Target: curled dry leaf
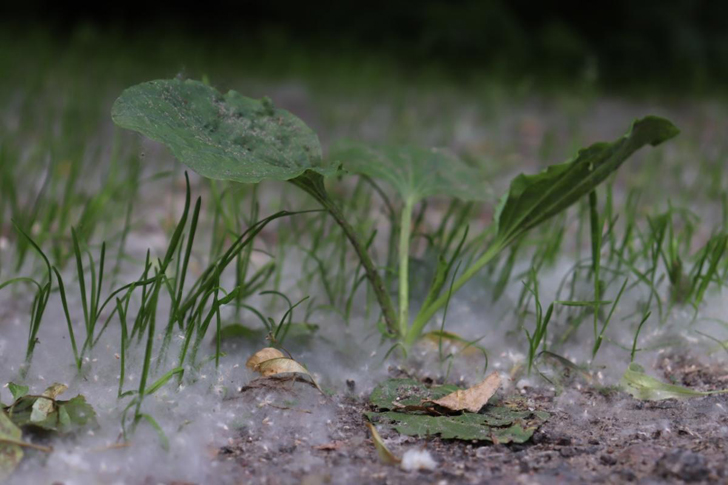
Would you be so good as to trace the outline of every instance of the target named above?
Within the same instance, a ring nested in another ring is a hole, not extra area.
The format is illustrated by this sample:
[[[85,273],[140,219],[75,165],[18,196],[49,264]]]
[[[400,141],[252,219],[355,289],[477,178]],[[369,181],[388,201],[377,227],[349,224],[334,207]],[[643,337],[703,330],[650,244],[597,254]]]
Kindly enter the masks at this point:
[[[378,455],[380,459],[384,464],[389,465],[395,465],[400,464],[402,460],[398,457],[393,454],[386,446],[384,442],[376,429],[372,424],[367,422],[366,424],[369,429]]]
[[[45,420],[55,409],[55,401],[56,397],[65,392],[68,388],[65,384],[55,383],[47,388],[37,400],[33,404],[30,419],[31,422],[40,422]]]
[[[283,353],[274,348],[264,348],[256,353],[248,359],[245,366],[252,370],[259,373],[264,377],[268,377],[288,373],[296,373],[303,374],[309,377],[316,388],[323,394],[326,395],[313,377],[304,366],[292,359],[285,357]]]
[[[436,400],[427,400],[422,402],[430,402],[453,411],[466,411],[476,413],[484,406],[495,393],[501,385],[501,380],[500,376],[497,372],[493,372],[480,383],[472,387],[465,390],[458,390]]]
[[[246,363],[246,367],[256,372],[260,372],[260,365],[264,362],[274,359],[280,358],[284,358],[285,356],[282,352],[274,348],[268,347],[262,349],[249,358]]]

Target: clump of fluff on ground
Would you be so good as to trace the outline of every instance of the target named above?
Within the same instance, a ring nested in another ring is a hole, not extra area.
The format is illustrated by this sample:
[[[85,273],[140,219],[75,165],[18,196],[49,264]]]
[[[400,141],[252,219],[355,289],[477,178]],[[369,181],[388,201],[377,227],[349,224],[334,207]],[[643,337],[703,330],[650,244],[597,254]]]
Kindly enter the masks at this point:
[[[437,463],[426,449],[414,448],[406,451],[402,457],[401,468],[406,471],[429,470],[433,470],[437,467]]]

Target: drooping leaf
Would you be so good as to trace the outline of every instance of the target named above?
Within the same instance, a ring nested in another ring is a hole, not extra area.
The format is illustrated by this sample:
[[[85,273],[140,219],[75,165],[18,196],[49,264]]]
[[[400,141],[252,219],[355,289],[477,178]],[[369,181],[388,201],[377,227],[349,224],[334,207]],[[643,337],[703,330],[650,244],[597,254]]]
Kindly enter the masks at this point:
[[[573,159],[564,163],[550,166],[541,173],[533,175],[521,174],[512,180],[509,190],[501,200],[496,211],[498,238],[504,244],[512,241],[524,232],[557,214],[590,192],[616,170],[630,156],[641,147],[648,145],[656,146],[678,134],[679,130],[668,120],[653,115],[634,121],[628,133],[611,143],[601,142],[579,151]]]
[[[644,368],[640,365],[636,363],[631,363],[625,372],[620,382],[623,388],[636,399],[645,400],[683,399],[693,397],[702,397],[714,394],[728,393],[728,389],[713,391],[698,391],[677,385],[665,383],[653,377],[646,374]]]
[[[415,202],[427,197],[438,195],[448,196],[464,200],[487,200],[492,196],[488,185],[480,174],[457,157],[444,150],[411,146],[388,146],[377,149],[353,142],[342,142],[331,150],[330,158],[341,164],[345,170],[355,173],[365,175],[377,180],[383,180],[393,187],[403,199]]]
[[[439,399],[433,400],[426,400],[423,402],[429,402],[452,411],[468,411],[471,413],[477,413],[483,408],[500,387],[501,383],[500,373],[494,371],[480,383],[465,390],[459,389]]]
[[[161,443],[162,447],[165,451],[169,451],[170,447],[168,439],[165,432],[155,419],[150,415],[145,413],[141,413],[140,417],[146,420],[154,429],[156,431]]]
[[[113,105],[112,118],[117,125],[140,133],[167,146],[176,158],[196,172],[208,178],[246,183],[255,183],[265,180],[291,180],[309,171],[325,176],[335,173],[336,168],[322,160],[320,144],[317,136],[303,121],[287,111],[275,108],[269,99],[253,100],[233,91],[223,94],[200,81],[171,79],[147,82],[126,89]]]
[[[22,397],[28,394],[29,390],[29,386],[20,385],[10,382],[8,384],[8,388],[12,395],[14,400],[20,399]]]
[[[376,429],[371,423],[366,423],[366,424],[370,431],[372,438],[374,444],[379,458],[384,464],[389,465],[396,465],[402,462],[401,458],[397,457],[389,450]]]
[[[10,419],[3,411],[0,411],[0,483],[9,477],[21,461],[24,455],[22,447],[15,443],[20,441],[22,436],[22,432]]]

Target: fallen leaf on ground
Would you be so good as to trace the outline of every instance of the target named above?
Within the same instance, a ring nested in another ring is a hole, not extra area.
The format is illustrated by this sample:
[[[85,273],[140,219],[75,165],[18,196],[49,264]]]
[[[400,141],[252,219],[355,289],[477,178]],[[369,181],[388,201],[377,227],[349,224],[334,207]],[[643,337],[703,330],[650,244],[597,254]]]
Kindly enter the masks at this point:
[[[371,394],[370,403],[376,410],[364,413],[371,422],[392,426],[399,433],[410,436],[429,437],[436,435],[443,439],[486,441],[497,443],[523,443],[529,440],[537,428],[550,417],[548,412],[531,409],[521,397],[507,398],[489,406],[480,413],[465,412],[455,415],[433,415],[434,406],[427,408],[420,404],[424,401],[436,401],[458,390],[457,386],[450,385],[434,386],[428,387],[422,383],[412,379],[390,379],[378,385]]]
[[[623,388],[636,399],[645,400],[663,400],[672,398],[677,399],[682,399],[692,397],[701,397],[716,394],[728,393],[728,389],[712,391],[697,391],[692,389],[677,385],[665,383],[653,377],[646,374],[644,368],[640,365],[636,363],[631,363],[625,372],[620,382]]]
[[[259,373],[264,377],[269,377],[281,374],[292,373],[296,373],[303,374],[309,377],[316,388],[323,394],[326,395],[313,377],[304,366],[292,359],[284,356],[284,354],[277,349],[268,347],[257,352],[247,360],[246,366],[254,371]]]
[[[246,367],[256,372],[260,372],[260,367],[261,363],[265,362],[272,359],[280,358],[284,358],[285,356],[282,352],[274,348],[268,347],[262,349],[249,358],[246,363]]]
[[[366,423],[369,429],[372,436],[373,441],[379,457],[382,462],[387,465],[397,465],[401,462],[401,458],[396,457],[386,446],[383,441],[381,437],[374,426],[370,423]]]
[[[501,379],[498,372],[493,372],[480,383],[465,390],[457,390],[437,400],[425,400],[422,402],[429,402],[453,411],[468,411],[472,413],[477,413],[484,406],[496,392],[501,384]]]
[[[0,481],[3,481],[10,476],[22,459],[24,454],[21,446],[14,443],[21,440],[22,432],[8,417],[3,411],[0,411]]]
[[[44,421],[55,409],[55,398],[64,392],[69,388],[65,384],[55,383],[47,388],[40,397],[37,398],[32,407],[32,411],[30,417],[30,421],[34,423]]]
[[[17,395],[19,396],[12,405],[1,408],[6,412],[9,419],[17,426],[21,428],[39,428],[49,431],[53,431],[61,433],[69,433],[85,427],[97,425],[95,412],[92,406],[87,403],[83,395],[79,395],[67,401],[55,399],[68,389],[66,385],[56,383],[49,387],[41,396],[35,395],[29,395],[21,390]],[[16,390],[25,386],[15,386]]]

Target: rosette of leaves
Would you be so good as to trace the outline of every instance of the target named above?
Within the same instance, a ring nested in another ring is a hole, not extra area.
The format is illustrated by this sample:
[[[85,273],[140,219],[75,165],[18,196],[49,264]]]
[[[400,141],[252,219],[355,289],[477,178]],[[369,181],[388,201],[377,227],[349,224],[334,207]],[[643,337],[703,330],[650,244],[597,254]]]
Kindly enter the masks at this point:
[[[403,341],[405,349],[411,347],[435,313],[444,307],[450,297],[505,248],[532,228],[563,211],[582,197],[590,193],[636,151],[646,145],[656,146],[678,134],[677,128],[667,119],[651,116],[635,121],[626,134],[614,141],[597,143],[578,152],[574,158],[533,175],[521,174],[515,178],[497,208],[495,237],[487,248],[452,282],[451,291],[442,294],[446,275],[455,259],[440,262],[430,291],[412,323],[408,325],[407,279],[400,277],[400,311],[397,315],[388,292],[363,240],[348,222],[339,207],[327,196],[323,178],[338,172],[338,166],[323,158],[317,135],[293,114],[275,107],[269,99],[253,100],[233,91],[223,94],[202,82],[173,79],[147,82],[125,90],[111,109],[114,123],[165,144],[180,161],[205,177],[247,183],[271,180],[289,181],[315,198],[334,218],[344,231],[359,257],[382,311],[389,333]],[[418,148],[393,148],[375,151],[360,147],[349,147],[336,152],[330,159],[341,159],[348,170],[388,182],[402,197],[404,208],[401,215],[400,256],[400,274],[406,274],[411,208],[418,200],[436,194],[467,199],[479,199],[488,194],[484,184],[455,159],[441,152]]]

